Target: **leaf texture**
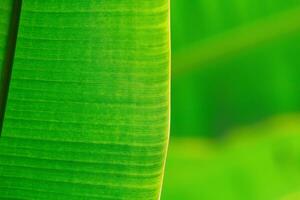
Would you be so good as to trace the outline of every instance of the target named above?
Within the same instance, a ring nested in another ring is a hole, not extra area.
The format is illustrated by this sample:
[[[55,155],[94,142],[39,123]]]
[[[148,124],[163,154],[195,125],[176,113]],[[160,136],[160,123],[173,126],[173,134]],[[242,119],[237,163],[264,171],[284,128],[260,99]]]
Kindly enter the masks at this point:
[[[5,62],[6,53],[7,47],[7,43],[9,32],[9,28],[11,15],[12,9],[12,1],[10,0],[2,0],[0,4],[0,65],[1,73],[2,75],[3,66]],[[2,77],[1,75],[1,79],[2,81]]]
[[[169,0],[115,0],[105,1],[83,0],[23,0],[15,55],[0,145],[0,199],[114,199],[139,199],[146,200],[159,199],[169,134],[170,41],[169,36]]]

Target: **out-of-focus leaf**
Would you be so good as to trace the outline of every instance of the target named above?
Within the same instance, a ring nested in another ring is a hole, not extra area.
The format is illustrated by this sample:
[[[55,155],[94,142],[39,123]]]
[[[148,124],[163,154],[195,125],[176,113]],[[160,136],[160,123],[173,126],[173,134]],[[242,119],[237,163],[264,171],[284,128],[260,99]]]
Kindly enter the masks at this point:
[[[166,169],[166,178],[162,198],[164,200],[170,199],[175,200],[187,199],[192,200],[202,199],[209,200],[271,200],[275,199],[282,200],[296,200],[299,196],[300,187],[299,183],[300,173],[300,161],[299,157],[300,151],[300,129],[299,125],[300,121],[299,115],[294,116],[285,116],[273,119],[258,125],[250,126],[233,131],[229,140],[216,142],[201,140],[197,138],[184,139],[174,138],[171,140]]]
[[[284,12],[253,23],[249,25],[240,27],[211,38],[199,44],[195,44],[190,49],[183,51],[183,53],[174,55],[173,63],[175,64],[175,70],[173,70],[173,77],[177,75],[179,76],[183,73],[189,73],[189,71],[193,71],[193,68],[206,65],[212,62],[217,62],[225,58],[237,55],[242,51],[248,51],[260,45],[276,41],[276,40],[281,39],[290,38],[300,33],[300,7],[296,7]]]
[[[173,136],[196,136],[216,137],[222,135],[233,127],[256,122],[275,114],[294,112],[300,111],[300,83],[299,79],[300,73],[299,67],[300,61],[298,54],[300,50],[299,12],[300,2],[293,0],[282,1],[236,0],[223,1],[219,0],[195,0],[187,2],[183,0],[174,0],[172,4],[173,13],[172,28],[173,67],[174,77],[172,87],[172,130]]]

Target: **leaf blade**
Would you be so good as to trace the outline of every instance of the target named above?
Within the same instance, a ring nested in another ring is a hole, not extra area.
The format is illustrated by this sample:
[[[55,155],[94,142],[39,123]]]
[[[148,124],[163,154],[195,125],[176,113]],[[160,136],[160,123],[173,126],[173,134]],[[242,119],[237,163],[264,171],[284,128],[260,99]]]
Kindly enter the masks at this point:
[[[40,199],[80,199],[84,198],[99,199],[158,199],[162,180],[164,162],[168,140],[169,118],[169,52],[168,1],[153,0],[142,3],[134,0],[102,2],[86,1],[43,1],[30,0],[23,3],[15,57],[1,142],[0,185],[2,197]]]

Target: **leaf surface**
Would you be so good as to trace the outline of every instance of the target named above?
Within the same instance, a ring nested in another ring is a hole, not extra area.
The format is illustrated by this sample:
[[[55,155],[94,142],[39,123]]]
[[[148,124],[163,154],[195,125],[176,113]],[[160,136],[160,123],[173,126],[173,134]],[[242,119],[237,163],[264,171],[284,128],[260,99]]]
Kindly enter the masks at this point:
[[[0,140],[0,198],[23,199],[141,199],[158,199],[160,195],[169,129],[169,86],[170,82],[169,61],[169,2],[165,0],[148,0],[144,1],[128,0],[95,1],[89,0],[60,0],[25,0],[22,6],[17,42],[2,133]]]
[[[8,37],[8,33],[10,18],[11,17],[12,1],[10,0],[3,0],[0,5],[0,54],[1,70],[3,65],[6,51],[6,46]]]

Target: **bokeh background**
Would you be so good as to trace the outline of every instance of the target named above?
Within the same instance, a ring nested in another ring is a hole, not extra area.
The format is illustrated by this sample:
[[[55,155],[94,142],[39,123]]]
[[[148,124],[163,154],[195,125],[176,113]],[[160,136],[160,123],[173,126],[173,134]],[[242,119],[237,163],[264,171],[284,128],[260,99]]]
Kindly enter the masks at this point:
[[[300,200],[300,0],[171,0],[172,58],[172,105],[171,138],[162,196],[162,200]]]

